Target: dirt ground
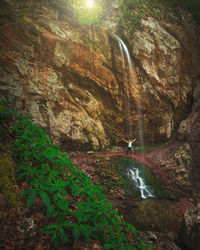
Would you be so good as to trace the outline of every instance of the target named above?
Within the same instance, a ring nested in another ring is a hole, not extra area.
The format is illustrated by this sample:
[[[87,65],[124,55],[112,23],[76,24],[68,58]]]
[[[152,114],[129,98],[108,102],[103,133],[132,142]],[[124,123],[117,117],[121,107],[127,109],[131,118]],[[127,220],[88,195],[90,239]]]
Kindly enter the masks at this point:
[[[14,208],[9,206],[6,202],[4,196],[0,193],[0,245],[0,249],[11,250],[32,249],[36,250],[51,249],[59,249],[57,250],[67,249],[93,250],[103,249],[100,243],[96,241],[90,241],[86,244],[80,241],[73,242],[73,239],[68,245],[57,247],[53,246],[50,240],[50,236],[40,233],[40,229],[49,222],[45,217],[45,208],[41,201],[37,198],[30,210],[23,208]],[[112,160],[114,156],[125,156],[124,152],[115,153],[103,152],[69,152],[71,161],[80,169],[84,171],[92,180],[92,183],[100,182],[103,187],[105,184],[103,174],[114,186],[109,189],[104,189],[109,201],[112,202],[114,209],[118,209],[120,214],[124,216],[127,221],[131,222],[131,218],[128,218],[130,202],[125,199],[122,188],[119,183],[119,176],[111,171]],[[153,148],[143,151],[135,151],[132,157],[137,161],[145,163],[148,167],[152,168],[159,177],[165,182],[167,187],[171,185],[170,179],[171,177],[158,165],[163,161],[165,161],[172,157],[175,149],[179,143],[174,138],[164,145],[158,148]],[[147,237],[147,233],[144,233],[143,237],[153,245],[153,249],[161,249],[161,246],[166,245],[167,249],[181,249],[174,246],[173,248],[169,248],[170,244],[174,244],[177,240],[177,235],[173,234],[158,232],[154,232],[154,240]],[[181,221],[181,218],[186,210],[192,208],[195,202],[195,200],[188,194],[185,199],[182,197],[179,201],[177,209]],[[27,183],[20,183],[17,188],[22,191]],[[30,219],[26,222],[24,218]],[[28,221],[32,223],[30,226]],[[27,226],[30,229],[27,231]],[[197,182],[199,180],[194,178]]]

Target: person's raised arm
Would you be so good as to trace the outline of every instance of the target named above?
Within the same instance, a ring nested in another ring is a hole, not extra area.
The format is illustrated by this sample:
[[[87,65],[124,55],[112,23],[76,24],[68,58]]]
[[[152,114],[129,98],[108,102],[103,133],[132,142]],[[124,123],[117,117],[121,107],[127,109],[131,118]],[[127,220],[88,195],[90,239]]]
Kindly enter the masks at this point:
[[[132,143],[137,140],[135,139],[131,141]]]
[[[123,138],[121,139],[127,143],[129,142]]]

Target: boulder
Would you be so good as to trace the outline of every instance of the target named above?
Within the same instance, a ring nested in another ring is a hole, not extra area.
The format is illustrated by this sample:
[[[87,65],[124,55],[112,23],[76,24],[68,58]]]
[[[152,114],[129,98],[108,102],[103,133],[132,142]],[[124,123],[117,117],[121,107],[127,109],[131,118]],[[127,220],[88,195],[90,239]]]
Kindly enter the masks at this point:
[[[198,203],[195,209],[191,210],[185,212],[180,232],[180,238],[183,243],[189,248],[193,250],[200,250],[200,203]]]

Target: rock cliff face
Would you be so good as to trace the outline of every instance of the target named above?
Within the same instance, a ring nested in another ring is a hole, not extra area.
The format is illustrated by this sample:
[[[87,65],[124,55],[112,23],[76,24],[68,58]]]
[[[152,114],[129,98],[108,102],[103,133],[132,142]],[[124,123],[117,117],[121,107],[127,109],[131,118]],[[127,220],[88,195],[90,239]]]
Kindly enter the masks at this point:
[[[199,250],[200,248],[199,244],[200,240],[200,203],[198,203],[196,207],[192,210],[189,210],[185,212],[180,233],[180,237],[182,241],[185,245],[187,247],[190,249]]]
[[[145,142],[155,143],[167,140],[171,135],[173,129],[179,126],[180,122],[185,119],[191,110],[192,95],[194,87],[194,80],[200,73],[199,62],[200,64],[199,32],[189,15],[180,10],[176,15],[171,14],[171,19],[159,17],[150,14],[143,17],[131,32],[127,32],[132,24],[123,25],[116,22],[115,15],[120,16],[120,11],[118,1],[114,1],[110,9],[111,16],[104,20],[106,27],[99,25],[88,26],[78,24],[69,8],[65,6],[53,6],[47,1],[13,1],[3,0],[0,7],[5,10],[1,13],[0,28],[1,39],[0,44],[1,53],[0,58],[0,98],[6,99],[11,105],[32,115],[35,122],[48,130],[54,142],[66,149],[100,149],[119,144],[122,137],[133,136],[141,140],[139,130],[143,122],[143,127]],[[123,59],[120,54],[118,43],[110,29],[114,32],[118,29],[119,35],[126,41],[133,60],[133,75],[129,77],[128,64],[125,68],[128,76],[124,78]],[[171,11],[162,7],[158,10],[162,13]]]
[[[198,201],[200,198],[200,193],[199,195],[200,185],[199,181],[200,175],[200,166],[199,162],[200,158],[200,109],[200,76],[198,76],[198,77],[194,79],[194,87],[193,96],[194,100],[192,108],[192,112],[190,113],[186,119],[181,122],[178,131],[178,139],[181,141],[185,142],[185,141],[189,142],[191,150],[191,159],[192,159],[190,171],[190,177],[192,181],[193,185],[193,192],[196,197],[197,195]]]

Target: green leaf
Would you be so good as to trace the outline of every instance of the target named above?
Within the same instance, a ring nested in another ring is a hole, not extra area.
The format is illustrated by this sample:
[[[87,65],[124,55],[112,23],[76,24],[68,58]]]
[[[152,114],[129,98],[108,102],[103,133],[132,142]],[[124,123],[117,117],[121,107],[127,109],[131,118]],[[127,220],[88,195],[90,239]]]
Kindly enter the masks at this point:
[[[66,221],[62,223],[62,226],[67,229],[68,228],[73,226],[72,222],[70,221]]]
[[[64,244],[65,243],[69,241],[69,240],[64,231],[62,227],[61,227],[58,233],[58,235]]]
[[[79,236],[80,236],[81,232],[80,226],[76,224],[75,223],[72,231],[73,235],[73,236],[75,240],[78,240]]]
[[[134,226],[127,223],[126,225],[127,225],[126,231],[129,232],[131,231],[132,233],[136,233],[136,230]]]
[[[114,245],[110,243],[107,243],[104,245],[104,249],[107,250],[111,249],[115,249]]]
[[[24,171],[23,173],[19,175],[16,179],[17,180],[19,180],[23,177],[27,175],[26,171],[25,173]]]
[[[49,206],[51,207],[47,207],[47,209],[46,216],[48,220],[50,217],[56,218],[55,217],[57,216],[57,212],[54,205]]]
[[[66,212],[68,210],[69,202],[65,199],[61,199],[57,200],[56,206],[57,205],[62,211]]]
[[[59,245],[59,241],[56,231],[52,236],[52,240],[55,245],[58,246]]]
[[[82,225],[82,233],[85,239],[85,241],[88,241],[90,239],[91,233],[92,231],[90,226],[86,224],[84,225]]]
[[[35,190],[31,190],[33,189],[29,190],[26,191],[28,191],[28,195],[26,203],[27,208],[29,208],[35,200],[35,199],[37,195],[37,191]]]
[[[47,190],[50,192],[55,192],[59,191],[59,188],[55,186],[53,187],[48,187],[50,186],[46,187],[46,191]]]
[[[50,199],[47,193],[41,190],[42,191],[39,191],[40,196],[45,205],[49,208],[51,203]]]
[[[57,224],[49,224],[42,229],[43,230],[49,230],[56,229],[60,226]]]

